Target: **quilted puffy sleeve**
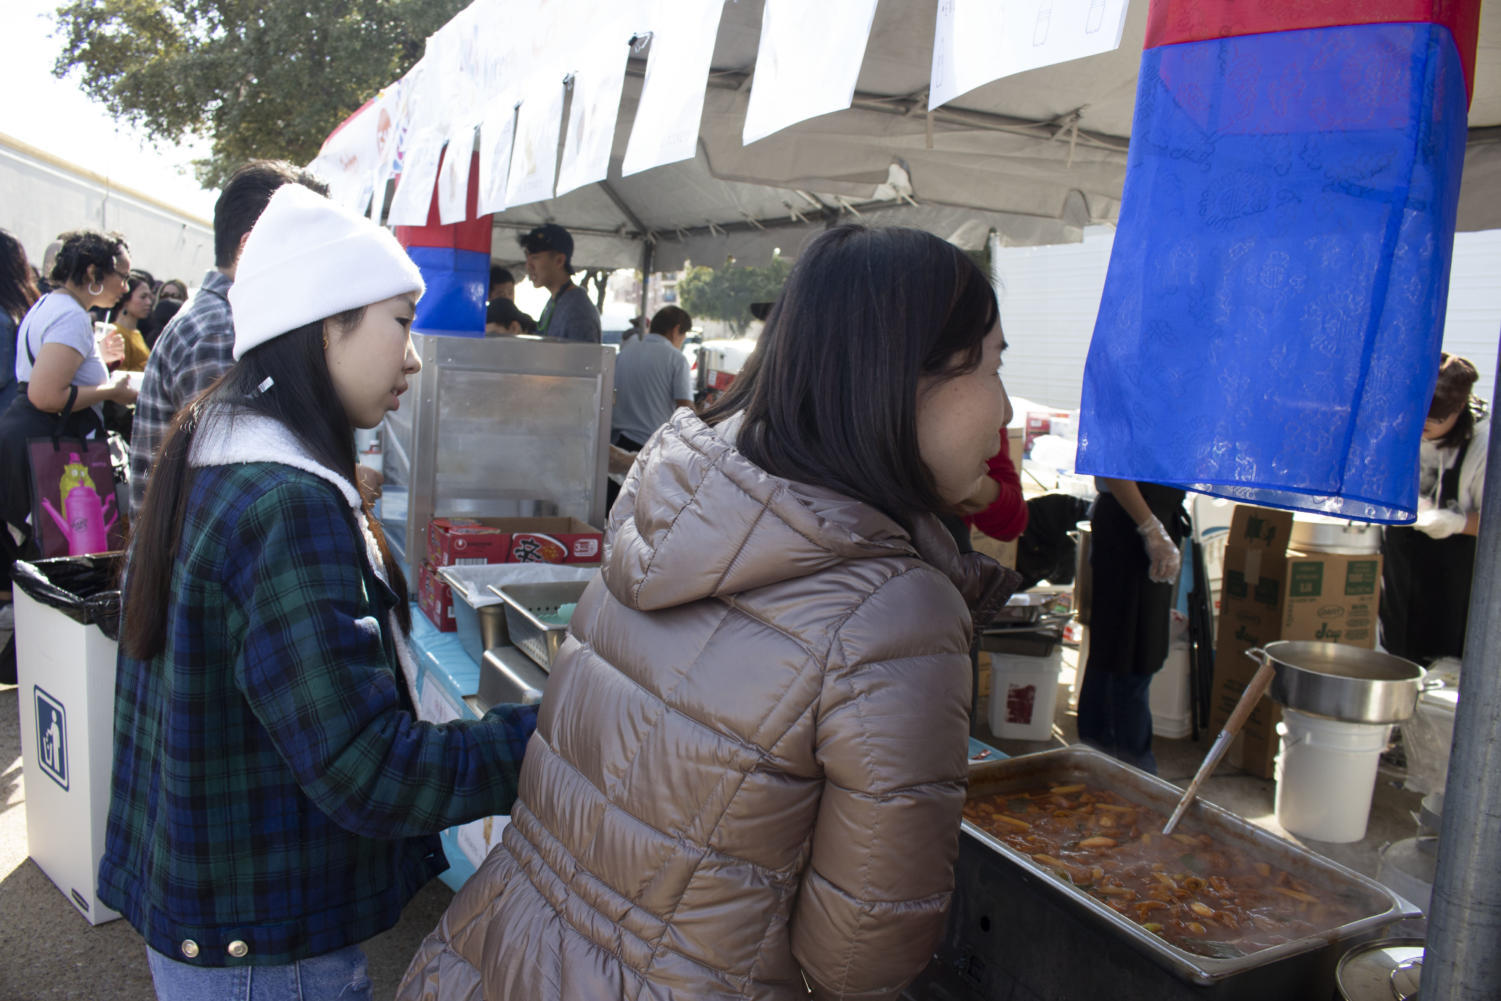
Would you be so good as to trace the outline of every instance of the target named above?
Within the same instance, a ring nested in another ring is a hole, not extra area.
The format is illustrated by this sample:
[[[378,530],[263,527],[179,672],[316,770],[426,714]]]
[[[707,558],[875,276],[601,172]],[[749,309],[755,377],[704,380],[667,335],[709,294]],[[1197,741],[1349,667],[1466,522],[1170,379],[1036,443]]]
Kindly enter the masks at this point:
[[[828,659],[817,722],[816,755],[826,777],[810,857],[792,923],[792,950],[818,998],[891,999],[927,965],[942,932],[951,893],[966,780],[970,689],[969,614],[959,594],[943,576],[926,567],[912,568],[883,583],[840,626]]]

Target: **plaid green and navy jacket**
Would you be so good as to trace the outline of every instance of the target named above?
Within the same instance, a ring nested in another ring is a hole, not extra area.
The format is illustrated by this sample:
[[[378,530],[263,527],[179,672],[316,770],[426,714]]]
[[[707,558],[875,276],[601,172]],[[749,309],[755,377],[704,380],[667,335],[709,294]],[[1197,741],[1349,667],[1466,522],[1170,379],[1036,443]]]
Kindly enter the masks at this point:
[[[165,652],[149,662],[118,658],[112,795],[99,881],[99,898],[125,916],[153,948],[172,958],[208,966],[286,963],[357,943],[393,925],[410,896],[447,865],[435,833],[450,825],[511,810],[525,744],[535,725],[535,708],[499,707],[481,720],[440,725],[416,721],[400,672],[389,613],[396,597],[373,573],[348,499],[322,478],[286,465],[257,462],[196,469],[172,584]],[[248,947],[241,959],[226,951],[236,940]]]

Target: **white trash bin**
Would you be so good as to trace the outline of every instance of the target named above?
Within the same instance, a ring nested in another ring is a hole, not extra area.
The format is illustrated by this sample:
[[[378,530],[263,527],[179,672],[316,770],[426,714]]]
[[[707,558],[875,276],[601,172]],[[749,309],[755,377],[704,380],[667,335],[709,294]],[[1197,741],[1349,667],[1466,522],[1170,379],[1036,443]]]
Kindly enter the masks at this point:
[[[95,624],[86,624],[28,594],[24,568],[18,563],[14,596],[20,715],[28,852],[33,860],[92,925],[121,917],[96,898],[97,870],[103,852],[110,791],[117,644]],[[42,560],[30,565],[46,575],[49,566],[65,560]],[[108,561],[107,557],[77,557],[65,561],[95,560]]]
[[[1380,756],[1388,742],[1391,725],[1339,721],[1284,708],[1282,720],[1276,728],[1282,740],[1274,769],[1276,783],[1275,814],[1279,823],[1292,834],[1330,843],[1359,842],[1365,835]]]
[[[988,718],[990,730],[999,739],[1046,741],[1052,736],[1062,662],[1061,638],[1056,631],[1036,630],[998,637],[989,635],[982,637],[981,646],[991,654],[991,689]]]

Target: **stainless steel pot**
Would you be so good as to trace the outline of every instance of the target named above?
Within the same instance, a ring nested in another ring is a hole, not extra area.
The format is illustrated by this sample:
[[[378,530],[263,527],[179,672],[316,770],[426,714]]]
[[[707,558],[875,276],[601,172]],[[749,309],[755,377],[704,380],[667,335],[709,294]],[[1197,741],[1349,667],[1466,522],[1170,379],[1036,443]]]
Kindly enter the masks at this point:
[[[1077,521],[1075,533],[1069,533],[1074,537],[1076,544],[1076,567],[1073,594],[1073,604],[1079,624],[1086,627],[1090,625],[1092,601],[1092,568],[1090,562],[1090,556],[1092,537],[1092,521]]]
[[[1299,513],[1294,519],[1290,532],[1289,543],[1291,548],[1305,552],[1359,555],[1373,554],[1380,551],[1381,529],[1379,525],[1345,520],[1315,514]]]
[[[1387,654],[1342,644],[1300,641],[1277,641],[1247,652],[1248,657],[1270,660],[1276,670],[1269,692],[1275,701],[1290,709],[1349,722],[1370,723],[1400,723],[1413,716],[1426,672],[1413,662]]]

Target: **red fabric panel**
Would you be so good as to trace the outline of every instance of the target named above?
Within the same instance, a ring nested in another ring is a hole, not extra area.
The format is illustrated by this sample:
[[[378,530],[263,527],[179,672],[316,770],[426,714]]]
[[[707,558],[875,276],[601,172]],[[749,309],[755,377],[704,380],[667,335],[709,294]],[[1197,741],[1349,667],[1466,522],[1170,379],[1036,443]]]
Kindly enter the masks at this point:
[[[1145,48],[1226,37],[1302,29],[1395,22],[1433,22],[1447,26],[1455,40],[1464,70],[1467,93],[1472,95],[1481,0],[1152,0],[1149,9]]]
[[[443,226],[439,221],[437,185],[434,183],[426,225],[421,227],[397,226],[394,233],[403,247],[437,247],[490,254],[493,230],[491,215],[477,216],[478,170],[478,153],[473,153],[471,160],[466,202],[466,222]],[[446,147],[442,155],[446,159],[449,151]]]

